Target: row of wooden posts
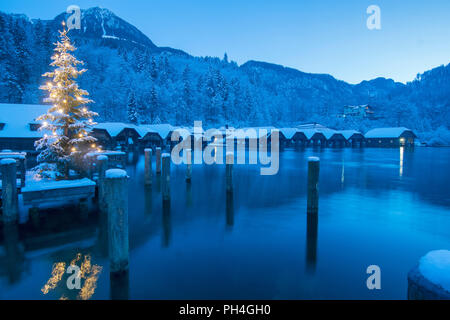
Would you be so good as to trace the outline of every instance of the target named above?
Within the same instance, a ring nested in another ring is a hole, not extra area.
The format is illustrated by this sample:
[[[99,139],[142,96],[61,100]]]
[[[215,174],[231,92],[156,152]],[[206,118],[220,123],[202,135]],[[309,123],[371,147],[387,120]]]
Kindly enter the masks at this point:
[[[128,182],[129,178],[125,170],[119,169],[108,169],[108,157],[100,154],[97,158],[98,170],[98,202],[101,214],[107,214],[108,226],[108,240],[111,280],[115,276],[128,275],[129,263],[128,210]],[[315,270],[317,243],[318,205],[319,192],[318,188],[320,161],[319,157],[308,157],[307,189],[307,263]],[[0,163],[2,178],[2,196],[3,224],[16,223],[18,218],[17,173],[17,165],[15,159],[1,159]],[[170,204],[170,157],[168,153],[161,154],[161,149],[156,147],[156,173],[162,175],[162,198],[163,204]],[[423,281],[415,282],[408,278],[408,298],[413,299],[430,297],[434,299],[448,298],[448,293],[437,290],[430,293],[427,286],[422,285]],[[233,194],[232,176],[234,155],[230,152],[226,157],[226,183],[227,201]],[[152,185],[152,149],[145,149],[145,185]],[[187,150],[186,182],[191,184],[192,176],[192,150]]]
[[[108,215],[109,246],[110,268],[112,273],[120,273],[128,270],[129,251],[128,234],[128,182],[129,178],[125,170],[117,169],[108,169],[108,157],[100,154],[97,158],[98,174],[98,202],[101,213]],[[18,201],[16,181],[16,161],[12,159],[2,159],[0,163],[2,176],[2,195],[3,223],[16,222],[18,215]],[[318,214],[318,193],[319,159],[311,156],[308,163],[308,181],[307,214]],[[170,202],[170,154],[161,152],[161,148],[156,148],[156,174],[162,174],[162,202]],[[229,152],[226,156],[226,188],[227,196],[233,193],[233,184],[232,180],[234,155]],[[145,149],[145,175],[144,180],[146,185],[152,185],[152,149]],[[186,150],[187,163],[185,179],[187,184],[192,182],[192,150]]]
[[[99,170],[98,184],[99,198],[99,204],[100,208],[106,208],[108,219],[110,268],[112,273],[123,272],[128,270],[128,252],[129,248],[128,241],[128,176],[124,170],[116,169],[108,169],[107,156],[98,156]],[[307,212],[308,216],[312,215],[317,216],[318,210],[318,190],[319,168],[319,158],[315,157],[310,157],[308,163]],[[156,168],[155,172],[162,175],[161,184],[163,202],[170,202],[170,155],[167,153],[161,154],[161,149],[156,147]],[[232,175],[234,154],[230,153],[226,155],[226,188],[227,196],[231,195],[233,191]],[[152,185],[152,149],[144,149],[145,157],[144,180],[145,185]],[[189,148],[186,152],[187,162],[185,179],[186,177],[186,183],[191,183],[192,177],[192,152]]]

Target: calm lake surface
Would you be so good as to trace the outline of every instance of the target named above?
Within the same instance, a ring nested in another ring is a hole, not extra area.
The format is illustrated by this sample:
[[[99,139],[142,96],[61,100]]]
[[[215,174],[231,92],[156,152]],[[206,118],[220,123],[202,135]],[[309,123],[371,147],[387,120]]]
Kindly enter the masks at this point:
[[[0,241],[0,299],[76,299],[80,290],[69,290],[66,285],[67,274],[44,294],[41,290],[51,277],[53,264],[64,262],[67,267],[78,254],[91,257],[90,264],[98,266],[96,277],[91,277],[90,299],[108,299],[112,296],[135,299],[405,299],[407,292],[407,273],[428,250],[450,249],[450,148],[417,148],[413,150],[393,149],[361,149],[287,150],[280,153],[280,170],[276,176],[260,176],[257,165],[234,165],[234,193],[232,198],[225,195],[225,165],[194,165],[192,184],[189,189],[184,181],[185,165],[171,167],[171,207],[163,207],[159,179],[154,174],[152,188],[144,188],[143,155],[131,155],[127,170],[130,176],[129,195],[129,221],[130,267],[129,278],[110,281],[107,243],[106,220],[91,203],[90,216],[80,215],[76,203],[60,209],[45,210],[37,222],[28,218],[27,208],[21,208],[21,225],[2,229]],[[306,219],[306,188],[307,156],[320,156],[319,209],[318,220]],[[368,265],[378,265],[381,269],[381,290],[368,290],[366,286]]]

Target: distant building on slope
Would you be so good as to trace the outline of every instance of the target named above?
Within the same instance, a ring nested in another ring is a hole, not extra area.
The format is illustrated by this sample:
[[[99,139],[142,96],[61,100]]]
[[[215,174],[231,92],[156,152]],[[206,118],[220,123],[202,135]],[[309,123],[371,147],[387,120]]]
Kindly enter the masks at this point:
[[[350,118],[362,120],[363,119],[375,120],[376,118],[374,108],[371,106],[366,104],[366,105],[349,106],[344,106],[343,113],[338,115],[339,117],[344,118]]]

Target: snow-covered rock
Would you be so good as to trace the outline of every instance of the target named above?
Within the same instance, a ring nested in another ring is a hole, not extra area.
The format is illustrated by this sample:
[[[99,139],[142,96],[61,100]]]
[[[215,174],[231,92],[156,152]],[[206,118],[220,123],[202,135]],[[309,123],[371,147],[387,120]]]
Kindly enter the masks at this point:
[[[127,174],[125,170],[119,169],[110,169],[106,171],[105,176],[108,179],[118,179],[127,177]]]
[[[446,250],[436,250],[428,253],[420,259],[419,264],[408,273],[408,299],[415,300],[450,300],[450,251]]]

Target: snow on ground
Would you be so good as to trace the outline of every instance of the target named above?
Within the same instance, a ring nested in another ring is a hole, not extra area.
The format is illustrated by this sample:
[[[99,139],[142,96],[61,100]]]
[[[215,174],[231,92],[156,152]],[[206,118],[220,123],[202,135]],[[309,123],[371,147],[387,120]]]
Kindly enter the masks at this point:
[[[447,291],[450,292],[450,251],[446,250],[434,250],[436,251],[431,251],[421,258],[419,264],[419,269],[422,274],[426,279],[435,284],[439,285]]]

